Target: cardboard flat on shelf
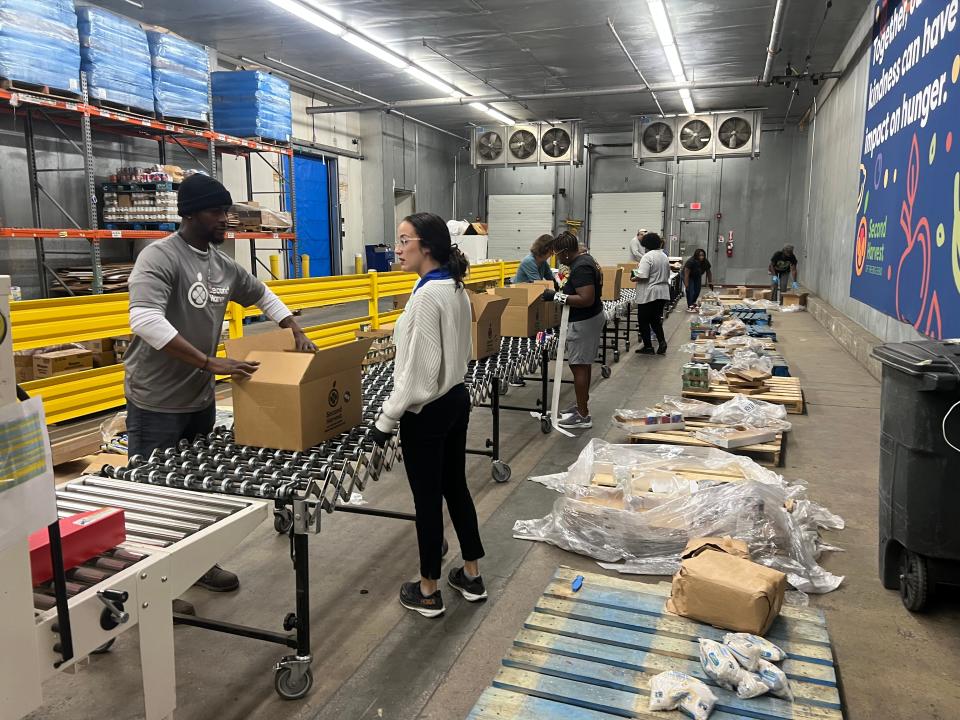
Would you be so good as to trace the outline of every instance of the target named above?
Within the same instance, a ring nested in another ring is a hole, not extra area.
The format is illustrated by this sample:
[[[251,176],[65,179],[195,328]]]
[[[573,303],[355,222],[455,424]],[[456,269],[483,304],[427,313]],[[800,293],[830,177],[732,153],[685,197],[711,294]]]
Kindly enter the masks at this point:
[[[471,305],[472,321],[471,325],[472,333],[472,359],[477,360],[485,358],[498,353],[501,345],[501,322],[502,316],[509,303],[507,299],[485,293],[475,293],[469,292],[468,295]]]
[[[786,587],[786,576],[780,572],[710,547],[682,560],[680,571],[673,578],[671,596],[666,605],[667,611],[729,630],[764,635],[778,615],[782,606]]]
[[[241,444],[300,452],[349,430],[360,422],[362,414],[361,371],[362,362],[374,339],[366,339],[310,353],[296,353],[292,330],[285,329],[229,340],[225,344],[228,357],[260,362],[260,366],[251,378],[233,383],[234,428],[236,443]]]

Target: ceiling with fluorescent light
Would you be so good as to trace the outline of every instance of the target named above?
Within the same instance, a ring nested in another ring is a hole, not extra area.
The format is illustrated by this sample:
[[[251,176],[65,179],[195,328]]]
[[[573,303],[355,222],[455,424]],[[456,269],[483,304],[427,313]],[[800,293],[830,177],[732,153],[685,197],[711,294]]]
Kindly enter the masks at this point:
[[[608,17],[649,84],[675,81],[645,0],[310,0],[328,14],[470,95],[578,90],[641,83],[607,25]],[[143,0],[142,10],[122,0],[95,0],[97,4],[141,21],[163,26],[230,56],[261,59],[266,55],[385,101],[440,97],[442,92],[339,38],[314,27],[266,0]],[[687,80],[753,79],[762,74],[776,0],[664,0]],[[802,71],[809,51],[811,72],[830,71],[871,0],[836,0],[821,25],[827,0],[793,0],[789,6],[773,74],[782,75],[788,62]],[[495,103],[493,108],[519,121],[583,118],[586,130],[628,129],[632,116],[658,112],[650,93],[632,95]],[[783,122],[792,90],[781,86],[692,90],[692,99],[697,111],[766,107],[765,123]],[[409,109],[408,114],[450,130],[462,131],[467,124],[489,124],[492,118],[467,105]],[[816,88],[805,82],[791,108],[789,117],[794,121],[807,109]],[[684,113],[679,93],[672,91],[657,94],[665,113]]]

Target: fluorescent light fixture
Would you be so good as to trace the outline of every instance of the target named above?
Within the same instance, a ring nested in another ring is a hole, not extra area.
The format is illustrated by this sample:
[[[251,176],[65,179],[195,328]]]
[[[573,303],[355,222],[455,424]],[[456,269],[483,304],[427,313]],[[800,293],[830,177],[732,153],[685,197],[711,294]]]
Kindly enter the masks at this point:
[[[126,3],[133,6],[138,8],[143,9],[143,3],[136,0],[125,0]]]
[[[672,44],[663,47],[668,63],[675,80],[678,82],[684,82],[686,79],[682,63],[676,45]]]
[[[412,65],[406,68],[405,72],[418,80],[439,90],[450,97],[462,97],[465,95],[450,85],[433,75],[416,66]]]
[[[681,89],[678,91],[684,106],[685,111],[689,114],[695,114],[695,109],[693,105],[691,94],[689,89]]]
[[[674,40],[667,13],[662,0],[648,0],[648,6],[660,41],[663,46],[674,44]]]
[[[343,37],[349,43],[375,57],[399,69],[404,69],[408,67],[408,62],[404,59],[381,46],[376,44],[353,32],[348,31]]]
[[[473,108],[480,111],[488,114],[491,110],[488,106],[482,103],[476,102],[472,102],[468,105]]]
[[[275,5],[321,29],[337,36],[342,36],[346,31],[344,27],[311,8],[295,0],[269,0]]]
[[[488,108],[487,114],[497,120],[506,125],[511,125],[515,124],[515,120],[509,117],[493,108]]]

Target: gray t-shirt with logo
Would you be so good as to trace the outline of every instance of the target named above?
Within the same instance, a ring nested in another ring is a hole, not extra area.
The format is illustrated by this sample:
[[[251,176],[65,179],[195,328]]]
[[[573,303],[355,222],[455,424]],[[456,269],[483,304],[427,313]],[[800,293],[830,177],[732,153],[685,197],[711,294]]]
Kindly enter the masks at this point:
[[[228,301],[245,306],[253,305],[262,299],[266,286],[237,263],[214,247],[201,254],[176,233],[147,246],[139,255],[129,281],[130,308],[158,309],[181,335],[196,348],[207,355],[215,355]],[[135,335],[124,358],[126,374],[125,390],[126,398],[139,408],[161,412],[191,412],[203,409],[215,401],[214,378],[211,373],[191,366],[151,346]]]

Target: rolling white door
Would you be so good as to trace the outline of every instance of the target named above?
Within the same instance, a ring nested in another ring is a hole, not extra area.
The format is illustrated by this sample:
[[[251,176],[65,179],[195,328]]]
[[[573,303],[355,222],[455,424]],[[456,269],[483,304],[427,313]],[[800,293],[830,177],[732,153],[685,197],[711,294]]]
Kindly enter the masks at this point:
[[[508,261],[520,260],[527,255],[534,240],[542,234],[552,234],[554,225],[553,210],[553,197],[549,195],[490,195],[488,199],[488,245],[487,256],[492,259],[500,259]]]
[[[635,236],[638,229],[645,228],[652,232],[663,234],[664,215],[664,197],[662,192],[644,192],[640,193],[601,193],[592,195],[589,225],[589,240],[590,252],[599,263],[609,265],[630,262],[629,242]]]

